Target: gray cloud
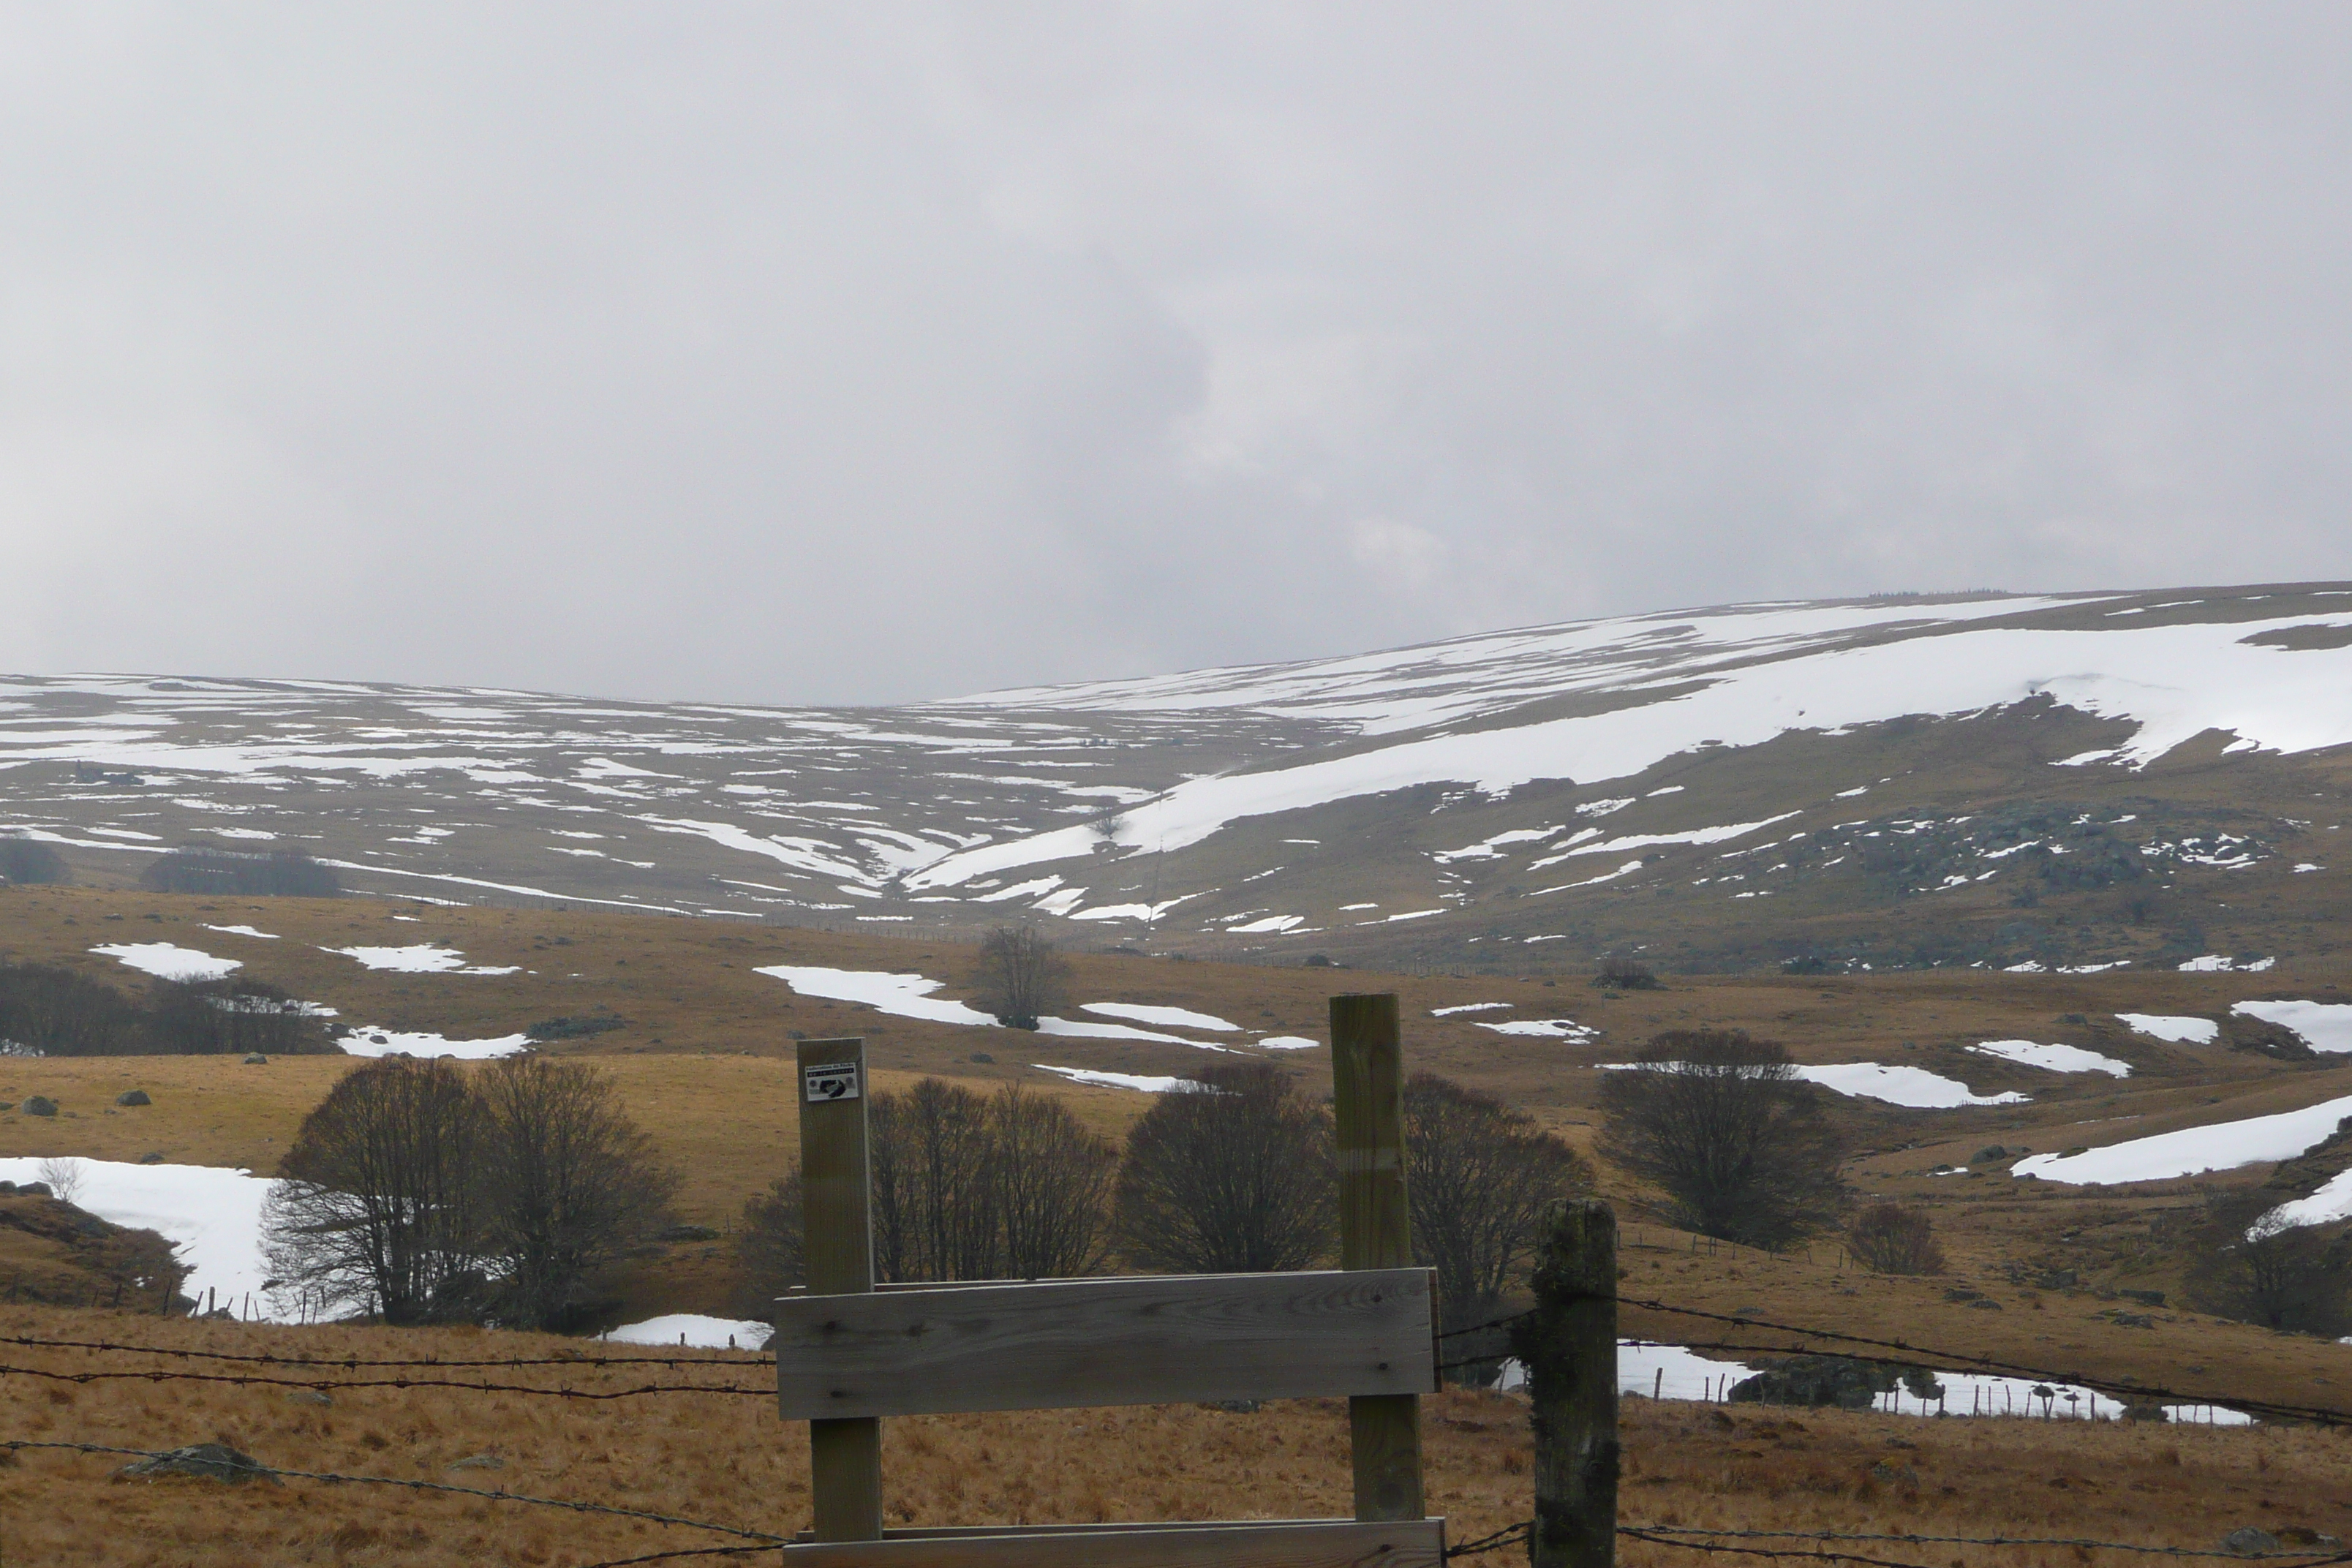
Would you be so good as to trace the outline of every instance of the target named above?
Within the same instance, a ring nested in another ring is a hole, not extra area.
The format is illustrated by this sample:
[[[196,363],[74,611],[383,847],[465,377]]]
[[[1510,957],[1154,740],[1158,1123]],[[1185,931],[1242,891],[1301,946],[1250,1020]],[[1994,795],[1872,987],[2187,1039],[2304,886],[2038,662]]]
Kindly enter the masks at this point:
[[[2330,5],[1796,5],[1567,6],[17,7],[0,14],[0,532],[9,580],[0,665],[352,677],[764,700],[866,700],[1346,649],[1528,621],[1742,598],[1949,586],[2071,587],[2349,575],[2351,119],[2338,84],[2352,18]]]

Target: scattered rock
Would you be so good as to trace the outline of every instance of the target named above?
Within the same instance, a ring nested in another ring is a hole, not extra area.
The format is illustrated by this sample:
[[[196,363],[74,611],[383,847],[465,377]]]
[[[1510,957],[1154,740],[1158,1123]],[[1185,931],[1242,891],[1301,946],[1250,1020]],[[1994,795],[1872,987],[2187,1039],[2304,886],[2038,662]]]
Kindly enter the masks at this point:
[[[2339,1538],[2303,1526],[2282,1526],[2274,1531],[2279,1540],[2288,1547],[2338,1549],[2343,1544]]]
[[[123,1107],[147,1106],[152,1104],[151,1097],[142,1089],[133,1089],[117,1096],[115,1104]]]
[[[142,1165],[151,1165],[159,1164],[164,1162],[164,1156],[159,1152],[152,1152],[142,1156],[138,1163]]]
[[[2039,1289],[2049,1290],[2063,1290],[2075,1288],[2078,1282],[2078,1273],[2070,1269],[2052,1269],[2044,1272],[2037,1278],[2036,1284]]]
[[[667,1243],[699,1242],[718,1239],[720,1234],[716,1228],[696,1225],[681,1224],[669,1226],[657,1233],[657,1240]]]
[[[506,1461],[496,1454],[485,1452],[467,1457],[453,1462],[446,1468],[449,1470],[499,1470],[506,1468]]]
[[[1258,1414],[1262,1407],[1262,1402],[1255,1399],[1227,1399],[1214,1402],[1213,1407],[1223,1412],[1236,1414]]]
[[[2155,1321],[2151,1316],[2116,1310],[2111,1315],[2113,1321],[2119,1326],[2151,1329],[2155,1328]]]
[[[972,1062],[982,1064],[993,1064],[994,1060],[992,1054],[985,1052],[972,1052],[969,1059]]]
[[[314,1406],[331,1406],[333,1403],[331,1396],[324,1390],[303,1387],[295,1387],[288,1389],[283,1398],[289,1403]]]
[[[1994,1162],[2010,1157],[2011,1152],[2003,1145],[1996,1143],[1979,1150],[1971,1158],[1971,1163]]]
[[[16,1102],[0,1100],[0,1111],[4,1111],[16,1109]]]
[[[276,1482],[276,1475],[249,1456],[218,1443],[205,1443],[179,1448],[152,1458],[136,1461],[116,1472],[118,1479],[152,1479],[158,1476],[178,1474],[236,1483],[260,1479]]]
[[[268,1065],[268,1058],[264,1054],[257,1052],[245,1056],[242,1059],[242,1065]]]
[[[2123,1298],[2153,1307],[2160,1308],[2166,1305],[2166,1295],[2163,1291],[2142,1289],[2120,1289],[2116,1293]]]
[[[46,1183],[36,1181],[19,1184],[16,1189],[17,1195],[49,1197],[53,1195],[50,1186]]]
[[[2219,1542],[2221,1550],[2234,1555],[2249,1556],[2280,1550],[2279,1539],[2267,1531],[2249,1526],[2231,1531]]]
[[[22,1104],[21,1108],[24,1113],[30,1116],[55,1117],[58,1112],[58,1107],[55,1101],[44,1096],[36,1095],[27,1098]]]
[[[1958,1287],[1946,1289],[1944,1294],[1947,1300],[1959,1302],[1972,1302],[1982,1299],[1982,1293],[1971,1289]]]
[[[1973,1310],[2003,1310],[1998,1301],[1989,1297],[1980,1297],[1969,1302],[1969,1307]]]

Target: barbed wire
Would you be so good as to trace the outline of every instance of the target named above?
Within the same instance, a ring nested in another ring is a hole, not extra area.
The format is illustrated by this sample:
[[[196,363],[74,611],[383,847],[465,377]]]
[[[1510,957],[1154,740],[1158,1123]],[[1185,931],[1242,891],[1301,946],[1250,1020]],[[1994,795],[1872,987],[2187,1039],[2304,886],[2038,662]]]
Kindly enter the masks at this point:
[[[1861,1564],[1870,1568],[1930,1568],[1924,1564],[1823,1550],[1802,1551],[1796,1548],[1744,1547],[1694,1541],[1680,1541],[1647,1532],[1643,1528],[1620,1525],[1616,1532],[1620,1537],[1681,1550],[1714,1553],[1766,1556],[1779,1558],[1801,1556],[1811,1560]]]
[[[1443,1552],[1444,1560],[1478,1555],[1514,1544],[1527,1538],[1532,1531],[1534,1521],[1524,1521],[1457,1546],[1447,1546]]]
[[[736,1384],[650,1384],[623,1389],[596,1391],[457,1379],[412,1378],[355,1379],[351,1380],[273,1378],[184,1371],[144,1370],[61,1372],[0,1363],[0,1379],[14,1375],[79,1384],[117,1381],[191,1382],[247,1387],[297,1389],[327,1392],[383,1388],[451,1390],[473,1393],[515,1394],[601,1402],[652,1394],[681,1393],[773,1396],[776,1389]]]
[[[360,1368],[470,1368],[550,1366],[712,1366],[773,1367],[773,1357],[651,1355],[631,1356],[562,1354],[542,1357],[464,1359],[333,1356],[305,1357],[261,1352],[231,1352],[98,1341],[68,1340],[20,1335],[0,1335],[0,1343],[25,1347],[144,1354],[259,1364]]]
[[[415,1490],[462,1495],[709,1531],[766,1543],[754,1551],[783,1544],[788,1538],[768,1532],[607,1504],[542,1498],[510,1491],[397,1478],[298,1470],[257,1464],[249,1474],[341,1484],[382,1485]],[[174,1451],[144,1450],[89,1443],[55,1440],[0,1439],[0,1451],[54,1450],[156,1459],[174,1458]]]
[[[725,1556],[772,1552],[778,1549],[773,1544],[761,1543],[751,1545],[678,1549],[648,1553],[620,1559],[609,1559],[584,1565],[584,1568],[634,1568],[637,1565],[695,1557]]]
[[[2306,1563],[2344,1561],[2347,1554],[2330,1547],[2304,1552],[2282,1551],[2233,1552],[2221,1549],[2156,1546],[2086,1538],[2032,1538],[1815,1531],[1777,1531],[1712,1529],[1656,1524],[1621,1526],[1621,1531],[1639,1530],[1652,1534],[1718,1537],[1753,1540],[1783,1539],[1832,1542],[2002,1546],[2048,1546],[2105,1550],[2155,1555],[2238,1560],[2290,1559]]]

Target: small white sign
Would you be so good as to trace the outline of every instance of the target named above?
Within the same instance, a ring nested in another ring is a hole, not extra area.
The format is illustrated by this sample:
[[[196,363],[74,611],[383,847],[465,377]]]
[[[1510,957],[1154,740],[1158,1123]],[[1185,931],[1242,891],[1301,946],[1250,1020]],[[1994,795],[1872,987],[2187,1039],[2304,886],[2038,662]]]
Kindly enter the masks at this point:
[[[811,1064],[803,1068],[805,1095],[807,1101],[817,1102],[853,1100],[861,1097],[859,1065],[854,1061],[824,1064]]]

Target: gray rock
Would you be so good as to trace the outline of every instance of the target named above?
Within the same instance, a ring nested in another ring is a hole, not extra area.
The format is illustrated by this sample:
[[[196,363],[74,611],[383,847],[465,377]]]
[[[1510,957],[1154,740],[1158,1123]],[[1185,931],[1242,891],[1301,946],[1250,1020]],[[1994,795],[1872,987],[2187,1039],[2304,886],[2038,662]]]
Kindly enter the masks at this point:
[[[181,1474],[236,1483],[263,1479],[276,1484],[275,1474],[247,1455],[219,1443],[205,1443],[179,1448],[153,1458],[135,1461],[117,1472],[118,1477],[152,1479],[161,1475]]]
[[[2220,1549],[2231,1554],[2249,1556],[2280,1550],[2279,1539],[2267,1531],[2250,1526],[2238,1528],[2221,1539]]]
[[[58,1112],[58,1107],[53,1100],[44,1096],[36,1095],[27,1098],[22,1104],[21,1109],[26,1115],[46,1117],[55,1117]]]
[[[2053,1269],[2043,1273],[2035,1280],[2039,1288],[2047,1290],[2062,1290],[2074,1288],[2078,1282],[2078,1273],[2071,1269]]]
[[[242,1065],[268,1065],[268,1058],[265,1055],[257,1052],[249,1054],[242,1058]]]
[[[449,1470],[499,1470],[506,1468],[506,1461],[496,1454],[485,1452],[462,1458],[453,1462],[446,1468]]]
[[[126,1107],[148,1106],[152,1104],[151,1097],[142,1089],[133,1089],[117,1096],[115,1102],[118,1106]]]
[[[142,1165],[152,1165],[163,1163],[164,1157],[160,1152],[152,1152],[142,1156],[138,1163]]]
[[[17,1195],[49,1197],[53,1195],[51,1189],[47,1184],[37,1181],[19,1184],[16,1189]]]
[[[333,1403],[332,1396],[323,1390],[305,1387],[295,1387],[288,1389],[283,1398],[289,1403],[314,1406],[331,1406]]]

